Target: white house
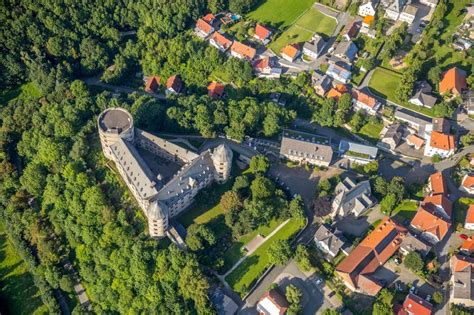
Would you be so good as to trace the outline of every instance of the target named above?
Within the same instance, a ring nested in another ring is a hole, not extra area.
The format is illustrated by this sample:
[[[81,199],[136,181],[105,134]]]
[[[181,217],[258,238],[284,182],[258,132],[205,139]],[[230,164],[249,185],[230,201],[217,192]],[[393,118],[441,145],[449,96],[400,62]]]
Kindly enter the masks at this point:
[[[453,135],[446,134],[439,132],[433,131],[427,139],[425,148],[424,155],[430,157],[438,154],[441,158],[446,158],[454,154],[456,147],[455,139]]]
[[[408,5],[407,5],[399,17],[399,20],[407,23],[410,25],[413,23],[416,17],[417,11],[418,13],[418,8],[410,4]]]
[[[360,109],[363,110],[372,115],[376,114],[378,109],[380,106],[380,102],[379,102],[373,97],[361,91],[354,89],[353,88],[352,95],[352,99],[354,107],[358,110]]]
[[[368,15],[375,16],[376,12],[376,8],[378,4],[378,0],[368,0],[359,6],[358,13],[358,15],[364,17]]]
[[[438,0],[419,0],[420,3],[431,7],[433,8],[437,6],[438,2]]]
[[[405,0],[393,0],[389,1],[385,1],[388,5],[386,6],[386,10],[384,16],[384,17],[396,21],[399,19],[400,15],[405,4]]]
[[[308,56],[314,59],[317,59],[320,55],[321,52],[325,45],[325,43],[321,36],[317,34],[315,34],[312,39],[311,41],[307,42],[303,45],[303,54]]]
[[[474,194],[474,175],[472,174],[466,174],[463,178],[461,185],[459,188],[460,190],[465,192],[469,194]]]

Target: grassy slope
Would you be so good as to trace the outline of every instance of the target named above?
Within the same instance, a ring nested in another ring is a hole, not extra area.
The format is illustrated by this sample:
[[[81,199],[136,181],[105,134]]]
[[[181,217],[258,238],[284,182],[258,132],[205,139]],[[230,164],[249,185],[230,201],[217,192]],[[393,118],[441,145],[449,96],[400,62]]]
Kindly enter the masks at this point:
[[[15,252],[13,247],[3,232],[3,228],[0,227],[0,294],[5,297],[10,311],[12,315],[19,314],[48,314],[48,309],[41,301],[38,290],[34,285],[32,277],[28,272],[25,264],[21,258]]]
[[[296,18],[297,18],[306,10],[311,7],[315,0],[300,0],[296,1],[280,0],[267,0],[255,10],[248,14],[248,18],[250,18],[261,22],[265,24],[269,24],[275,27],[282,29],[292,24]]]
[[[392,213],[393,216],[398,215],[404,218],[408,219],[412,219],[416,213],[417,209],[417,204],[415,201],[407,200],[403,200],[394,210]]]

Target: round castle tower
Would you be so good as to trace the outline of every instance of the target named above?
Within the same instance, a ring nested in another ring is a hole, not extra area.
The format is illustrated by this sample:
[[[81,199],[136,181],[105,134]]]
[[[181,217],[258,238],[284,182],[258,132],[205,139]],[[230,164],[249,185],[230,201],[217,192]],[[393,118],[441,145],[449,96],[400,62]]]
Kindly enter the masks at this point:
[[[104,154],[108,159],[112,159],[112,155],[110,147],[113,144],[120,138],[128,141],[133,142],[134,138],[134,131],[133,118],[129,112],[121,108],[108,108],[101,113],[98,118],[98,125],[99,135]]]
[[[225,144],[222,144],[215,148],[212,154],[212,159],[214,166],[216,170],[215,179],[218,183],[223,183],[227,181],[230,176],[232,164],[233,154],[232,150]]]

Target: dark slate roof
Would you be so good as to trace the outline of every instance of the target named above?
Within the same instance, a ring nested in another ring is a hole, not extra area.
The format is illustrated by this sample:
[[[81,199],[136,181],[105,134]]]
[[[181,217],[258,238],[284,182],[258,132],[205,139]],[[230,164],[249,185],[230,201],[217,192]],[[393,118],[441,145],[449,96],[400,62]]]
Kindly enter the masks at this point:
[[[332,252],[337,254],[342,247],[343,247],[345,242],[343,238],[340,234],[341,233],[333,233],[327,226],[323,224],[318,229],[315,234],[314,238],[319,242],[325,243],[330,250]]]

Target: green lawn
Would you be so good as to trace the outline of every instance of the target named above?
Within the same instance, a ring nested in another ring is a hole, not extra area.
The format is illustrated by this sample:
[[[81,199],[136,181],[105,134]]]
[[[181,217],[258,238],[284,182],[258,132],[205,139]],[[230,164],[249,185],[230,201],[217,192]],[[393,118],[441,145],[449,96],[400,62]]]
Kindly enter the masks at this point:
[[[474,198],[470,198],[464,197],[456,201],[454,205],[454,224],[457,231],[461,227],[459,226],[464,226],[466,215],[468,209],[471,204],[474,204]]]
[[[411,220],[414,216],[415,215],[418,208],[417,203],[416,201],[408,200],[402,200],[400,204],[393,210],[392,215],[393,216],[398,215],[406,219],[407,219]]]
[[[378,123],[373,123],[369,122],[362,127],[359,132],[359,135],[365,138],[370,141],[375,142],[379,141],[380,133],[384,126],[382,121]]]
[[[248,14],[247,17],[261,22],[264,24],[268,24],[278,28],[283,29],[292,24],[299,16],[313,5],[314,0],[300,0],[296,1],[280,0],[266,0],[256,9]]]
[[[231,273],[225,278],[226,282],[231,286],[233,290],[243,296],[247,293],[254,283],[263,273],[270,264],[268,260],[267,251],[271,244],[277,240],[288,239],[297,233],[302,227],[304,223],[296,220],[290,220],[287,224],[249,256]]]
[[[12,244],[7,240],[7,236],[3,232],[3,228],[0,226],[0,294],[7,303],[9,310],[12,315],[21,314],[48,314],[48,309],[42,302],[38,290],[34,285],[32,276],[28,273],[26,265],[19,255],[16,254]]]

